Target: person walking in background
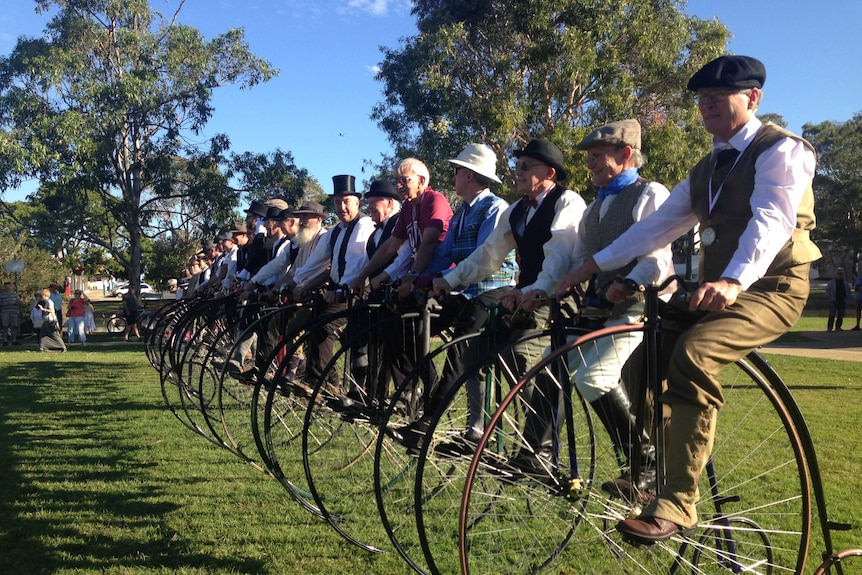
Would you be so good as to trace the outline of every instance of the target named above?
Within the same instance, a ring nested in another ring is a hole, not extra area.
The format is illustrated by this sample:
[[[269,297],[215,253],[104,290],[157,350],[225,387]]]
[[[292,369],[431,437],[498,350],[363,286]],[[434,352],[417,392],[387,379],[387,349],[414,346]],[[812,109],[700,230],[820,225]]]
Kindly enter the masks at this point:
[[[841,331],[847,303],[851,296],[850,286],[845,277],[844,269],[839,267],[836,270],[834,278],[828,282],[825,291],[826,295],[830,300],[830,306],[827,327],[827,331],[833,331],[833,325],[836,331]]]
[[[57,351],[66,352],[66,347],[63,340],[57,313],[51,298],[53,290],[49,289],[43,289],[40,295],[41,299],[37,302],[35,307],[42,316],[42,322],[39,333],[39,351]]]
[[[73,299],[69,300],[67,313],[68,317],[68,342],[70,345],[75,342],[76,336],[80,341],[83,347],[86,345],[85,321],[86,306],[90,301],[83,296],[82,290],[75,290]]]
[[[34,298],[30,308],[30,318],[33,328],[32,335],[38,338],[43,321],[42,316],[42,312],[38,309],[38,305],[42,298],[41,291],[36,291],[34,294]]]
[[[862,274],[858,274],[855,279],[854,283],[856,311],[856,326],[851,330],[856,331],[860,330],[860,320],[862,320]]]
[[[85,333],[88,335],[96,331],[95,316],[95,310],[91,300],[85,295],[84,297],[85,303],[85,314],[84,319]]]
[[[137,287],[130,285],[128,292],[123,298],[123,308],[122,310],[123,316],[126,321],[126,327],[123,334],[123,341],[129,341],[129,336],[133,333],[139,340],[141,337],[137,323],[139,312],[139,304],[137,296]]]
[[[21,302],[20,298],[13,288],[11,282],[5,282],[3,290],[0,294],[0,325],[2,325],[3,339],[3,346],[8,346],[10,342],[14,345],[19,345],[18,337],[20,321],[20,308]]]
[[[55,313],[57,317],[57,321],[62,334],[63,319],[63,315],[62,311],[63,307],[63,297],[61,293],[61,286],[55,283],[49,286],[50,294],[50,298],[53,304]]]

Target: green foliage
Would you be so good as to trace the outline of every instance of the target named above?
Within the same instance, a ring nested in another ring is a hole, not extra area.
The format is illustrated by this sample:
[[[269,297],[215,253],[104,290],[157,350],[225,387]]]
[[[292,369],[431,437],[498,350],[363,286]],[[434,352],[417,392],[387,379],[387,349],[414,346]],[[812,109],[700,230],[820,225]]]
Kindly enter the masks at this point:
[[[283,199],[293,206],[299,206],[306,193],[306,187],[311,181],[307,170],[298,168],[291,153],[278,149],[274,152],[269,154],[247,152],[232,155],[229,174],[239,177],[242,191],[246,192],[249,200],[255,199],[262,200],[279,197]]]
[[[385,49],[379,78],[384,84],[384,100],[375,107],[372,116],[388,135],[398,157],[414,155],[423,159],[438,173],[447,173],[444,160],[455,156],[468,141],[480,141],[492,147],[500,158],[510,158],[511,152],[535,137],[547,137],[564,149],[572,176],[570,186],[580,189],[587,180],[586,171],[575,150],[576,144],[594,125],[635,116],[646,129],[644,151],[652,160],[644,175],[672,185],[682,178],[698,156],[708,149],[709,139],[700,122],[694,101],[683,91],[687,79],[701,65],[724,51],[728,33],[721,23],[690,18],[680,10],[684,3],[671,0],[619,0],[597,3],[586,0],[503,2],[488,0],[420,0],[414,3],[420,35],[404,39],[400,49]],[[498,168],[506,190],[512,190],[514,174],[502,161]]]
[[[45,211],[42,217],[53,217],[67,238],[74,237],[106,249],[135,282],[140,277],[143,240],[151,224],[167,213],[165,203],[181,197],[198,210],[192,214],[215,227],[227,221],[238,196],[227,192],[226,180],[217,173],[228,143],[224,136],[215,137],[205,151],[189,145],[188,134],[199,134],[213,113],[210,103],[213,88],[234,84],[249,88],[278,74],[269,63],[251,54],[242,30],[233,29],[207,42],[199,31],[153,12],[146,0],[38,0],[39,11],[57,8],[41,39],[20,38],[12,54],[0,60],[0,172],[0,193],[27,178],[37,177],[44,185],[35,198]]]
[[[815,204],[817,209],[817,228],[812,235],[824,253],[826,263],[835,266],[843,266],[852,270],[862,251],[862,172],[859,167],[859,159],[862,154],[862,113],[857,113],[853,118],[845,122],[826,121],[815,125],[809,124],[803,125],[803,135],[814,147],[818,154],[816,175],[814,181]]]
[[[17,286],[17,291],[23,303],[28,304],[22,311],[25,318],[29,312],[29,304],[35,291],[45,288],[54,283],[63,284],[67,272],[64,267],[47,252],[32,245],[25,236],[15,236],[5,233],[0,233],[0,284],[9,281]],[[23,272],[17,274],[6,272],[5,263],[12,260],[19,260],[24,262],[25,268]],[[2,217],[0,221],[0,229],[8,229],[8,217]]]
[[[151,243],[148,255],[145,259],[146,266],[145,270],[146,276],[150,282],[166,290],[166,281],[171,278],[178,279],[183,277],[188,258],[198,250],[201,242],[177,237],[169,238],[158,238]]]

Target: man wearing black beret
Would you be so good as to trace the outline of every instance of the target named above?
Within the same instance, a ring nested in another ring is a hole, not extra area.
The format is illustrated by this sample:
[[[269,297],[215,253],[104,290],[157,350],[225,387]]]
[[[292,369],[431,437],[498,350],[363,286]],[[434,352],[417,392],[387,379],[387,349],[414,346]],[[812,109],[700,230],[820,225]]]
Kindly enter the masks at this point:
[[[690,297],[691,311],[710,312],[682,334],[670,351],[667,391],[660,398],[671,410],[669,437],[665,450],[667,465],[665,485],[638,518],[620,521],[616,528],[628,539],[643,545],[663,540],[697,525],[698,481],[712,450],[718,413],[725,399],[717,377],[722,368],[785,333],[799,319],[809,294],[809,264],[822,256],[808,235],[815,227],[812,181],[815,169],[815,152],[807,141],[773,124],[762,124],[756,115],[767,73],[762,62],[747,56],[722,56],[708,63],[691,77],[686,88],[694,92],[706,130],[713,135],[713,148],[672,191],[667,201],[651,216],[633,225],[625,234],[566,276],[560,289],[583,282],[599,271],[612,269],[677,238],[698,224],[700,236],[699,286]]]

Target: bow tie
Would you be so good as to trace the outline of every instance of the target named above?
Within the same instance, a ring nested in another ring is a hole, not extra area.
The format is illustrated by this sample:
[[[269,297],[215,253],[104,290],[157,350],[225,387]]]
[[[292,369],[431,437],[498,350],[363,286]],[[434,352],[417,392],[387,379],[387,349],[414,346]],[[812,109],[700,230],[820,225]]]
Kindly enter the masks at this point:
[[[523,195],[522,202],[528,207],[538,208],[537,207],[538,203],[537,200],[531,198],[527,195]]]

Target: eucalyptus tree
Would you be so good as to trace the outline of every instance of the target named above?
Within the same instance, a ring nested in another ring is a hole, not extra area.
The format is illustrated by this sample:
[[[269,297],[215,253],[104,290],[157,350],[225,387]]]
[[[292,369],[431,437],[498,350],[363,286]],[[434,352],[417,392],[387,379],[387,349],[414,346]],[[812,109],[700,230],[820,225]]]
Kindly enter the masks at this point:
[[[836,267],[841,266],[853,267],[858,266],[862,249],[862,170],[859,160],[862,155],[862,111],[845,122],[828,121],[817,124],[807,124],[803,126],[803,135],[817,150],[817,169],[814,181],[815,204],[817,211],[817,228],[812,234],[823,251],[828,263]]]
[[[490,144],[500,158],[510,158],[512,151],[538,135],[553,140],[565,151],[573,182],[588,182],[583,164],[576,161],[575,144],[595,125],[630,117],[637,118],[645,128],[644,147],[650,162],[647,167],[649,177],[675,185],[710,144],[693,100],[684,90],[687,80],[701,65],[724,52],[729,31],[717,20],[702,20],[686,15],[684,2],[672,0],[521,0],[415,0],[413,10],[420,34],[402,39],[399,48],[384,48],[379,78],[384,85],[383,100],[376,105],[371,116],[387,134],[397,156],[417,155],[446,174],[445,159],[454,157],[468,141]],[[513,174],[503,163],[501,173],[508,189],[512,188]]]
[[[213,89],[227,85],[254,86],[278,74],[268,62],[251,54],[241,29],[232,29],[207,41],[197,29],[179,23],[182,0],[169,18],[151,9],[147,0],[35,0],[36,10],[52,16],[40,38],[19,38],[11,54],[0,61],[0,192],[16,187],[26,178],[38,178],[42,185],[35,199],[43,204],[46,217],[55,217],[61,224],[60,240],[66,233],[106,249],[123,266],[132,282],[140,280],[142,245],[150,225],[171,198],[180,198],[206,213],[228,213],[238,200],[239,192],[230,188],[218,169],[230,145],[226,136],[217,136],[200,145],[192,137],[199,135],[214,111],[210,103]]]

